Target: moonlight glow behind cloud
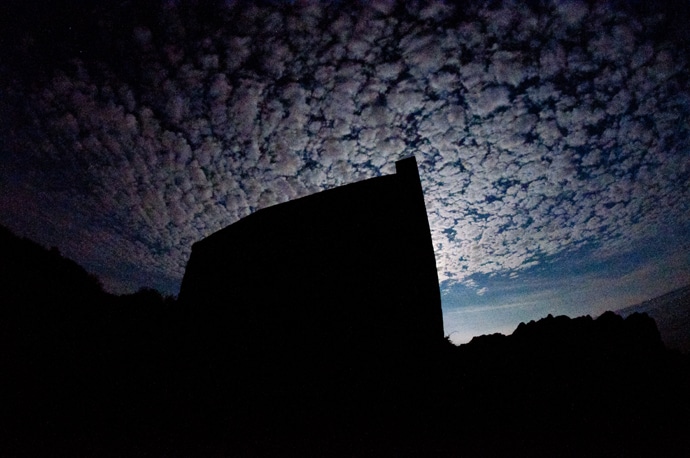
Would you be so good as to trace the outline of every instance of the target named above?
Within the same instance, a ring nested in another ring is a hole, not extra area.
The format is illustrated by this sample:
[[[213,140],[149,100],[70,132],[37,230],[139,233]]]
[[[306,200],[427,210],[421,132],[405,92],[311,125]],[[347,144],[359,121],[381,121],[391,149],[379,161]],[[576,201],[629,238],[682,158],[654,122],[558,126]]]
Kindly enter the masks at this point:
[[[587,252],[593,262],[619,257],[648,241],[680,233],[686,254],[690,188],[688,48],[677,25],[682,22],[667,11],[637,11],[609,2],[541,2],[541,6],[473,2],[460,8],[449,2],[383,2],[365,4],[301,2],[229,2],[213,8],[189,7],[174,1],[149,10],[124,3],[114,7],[94,6],[85,13],[66,11],[46,32],[39,20],[13,36],[12,64],[2,64],[0,221],[17,231],[60,249],[100,276],[109,289],[120,292],[147,285],[176,293],[192,243],[260,208],[358,180],[393,172],[396,159],[414,154],[420,165],[440,277],[444,288],[467,287],[482,295],[488,288],[476,279],[494,275],[517,276],[566,253]]]

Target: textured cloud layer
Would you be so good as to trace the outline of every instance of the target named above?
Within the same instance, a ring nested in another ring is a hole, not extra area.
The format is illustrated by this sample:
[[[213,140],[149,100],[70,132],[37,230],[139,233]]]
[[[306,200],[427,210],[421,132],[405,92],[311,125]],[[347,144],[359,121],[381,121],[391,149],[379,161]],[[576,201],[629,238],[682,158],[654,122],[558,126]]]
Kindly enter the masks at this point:
[[[98,272],[112,289],[132,288],[144,283],[169,288],[181,279],[192,243],[258,209],[353,181],[393,172],[395,160],[414,153],[420,165],[441,280],[472,285],[471,274],[518,272],[551,256],[588,245],[601,246],[601,256],[627,249],[633,243],[686,223],[690,196],[688,45],[678,38],[669,13],[615,8],[608,2],[548,2],[532,9],[519,3],[473,2],[459,10],[450,2],[381,2],[364,5],[277,2],[263,7],[234,1],[209,10],[189,9],[171,1],[149,13],[129,14],[128,5],[93,11],[100,35],[92,43],[78,35],[59,49],[70,59],[47,66],[36,78],[3,78],[3,160],[0,211],[4,223],[28,229]],[[40,33],[35,31],[20,37],[27,56]]]

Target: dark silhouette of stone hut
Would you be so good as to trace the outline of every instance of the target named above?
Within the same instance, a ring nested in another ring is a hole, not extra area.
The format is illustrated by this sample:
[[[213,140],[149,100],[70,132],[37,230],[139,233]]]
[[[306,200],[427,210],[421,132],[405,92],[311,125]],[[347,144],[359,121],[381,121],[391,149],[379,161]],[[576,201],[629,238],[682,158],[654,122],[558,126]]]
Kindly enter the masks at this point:
[[[412,367],[444,339],[439,287],[434,252],[415,157],[396,162],[396,174],[361,181],[260,210],[194,244],[178,297],[188,310],[196,341],[210,359],[208,364],[242,386],[258,387],[262,384],[294,384],[299,390],[310,391],[339,379],[349,385],[383,379],[382,374],[398,374],[401,367]],[[312,388],[304,389],[306,379],[312,384]]]

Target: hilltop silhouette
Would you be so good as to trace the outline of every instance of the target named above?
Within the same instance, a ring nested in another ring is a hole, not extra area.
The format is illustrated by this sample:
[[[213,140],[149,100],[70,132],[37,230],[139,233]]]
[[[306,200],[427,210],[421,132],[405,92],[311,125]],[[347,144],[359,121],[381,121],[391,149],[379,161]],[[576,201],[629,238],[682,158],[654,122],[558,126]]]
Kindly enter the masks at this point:
[[[238,263],[235,227],[196,245],[179,300],[145,288],[132,295],[116,296],[103,291],[99,281],[71,260],[0,228],[0,365],[2,369],[0,429],[0,456],[164,456],[168,457],[211,456],[689,456],[690,361],[686,355],[666,349],[653,318],[636,312],[624,318],[609,311],[598,318],[553,316],[520,325],[512,335],[484,335],[457,347],[441,334],[438,290],[433,291],[426,229],[419,221],[419,207],[406,214],[395,175],[263,212],[237,227],[267,241],[255,259]],[[349,199],[348,189],[363,198],[380,187],[396,189],[385,202],[396,216],[373,223],[379,241],[390,235],[391,245],[379,251],[373,242],[361,253],[347,243],[372,234],[357,219],[357,199]],[[312,215],[309,238],[286,229],[281,211],[333,209],[329,225]],[[335,249],[319,231],[342,228],[343,246]],[[338,212],[328,196],[352,206],[349,213]],[[412,224],[391,236],[386,226],[391,222]],[[290,239],[303,245],[305,251],[285,248]],[[367,282],[363,276],[379,274],[382,281]],[[338,277],[318,281],[321,272]],[[263,298],[252,310],[252,295]],[[335,216],[350,215],[346,225]],[[233,279],[244,283],[233,290]]]

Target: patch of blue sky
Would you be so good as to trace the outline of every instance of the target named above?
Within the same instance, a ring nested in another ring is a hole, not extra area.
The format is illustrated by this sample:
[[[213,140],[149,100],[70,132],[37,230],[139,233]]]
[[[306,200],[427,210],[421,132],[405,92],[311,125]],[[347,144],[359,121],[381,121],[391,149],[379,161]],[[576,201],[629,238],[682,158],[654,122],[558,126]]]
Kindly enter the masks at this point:
[[[474,336],[499,332],[505,334],[511,334],[519,323],[542,318],[549,314],[565,314],[572,317],[587,315],[596,316],[608,310],[618,310],[666,292],[669,287],[680,287],[690,282],[690,258],[667,244],[645,240],[632,245],[628,252],[602,257],[592,245],[551,257],[528,269],[500,274],[473,274],[467,284],[442,285],[442,297],[445,331],[456,344],[468,342]]]

